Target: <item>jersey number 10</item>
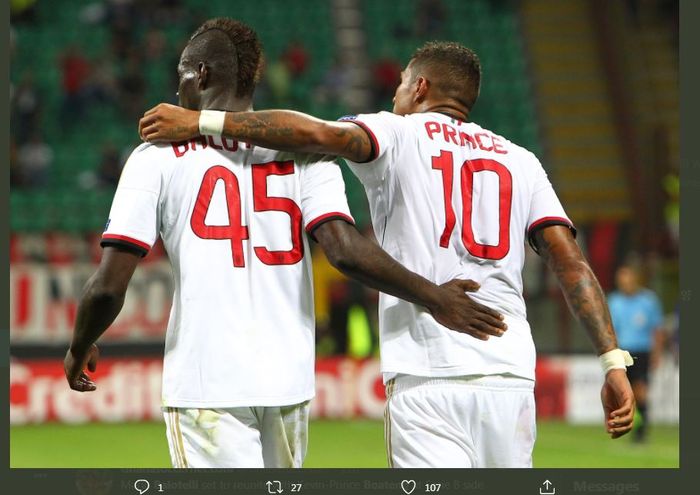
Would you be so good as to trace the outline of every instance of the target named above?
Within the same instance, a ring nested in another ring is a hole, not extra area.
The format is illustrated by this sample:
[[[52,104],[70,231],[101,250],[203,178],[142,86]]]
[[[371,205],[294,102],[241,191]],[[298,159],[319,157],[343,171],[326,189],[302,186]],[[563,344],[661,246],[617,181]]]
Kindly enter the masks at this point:
[[[191,227],[195,235],[203,239],[230,240],[234,267],[245,267],[243,244],[243,240],[249,239],[248,227],[242,224],[240,191],[238,178],[231,170],[221,165],[217,165],[207,170],[203,178],[191,218]],[[288,265],[298,263],[303,257],[304,252],[302,237],[302,214],[298,205],[290,198],[268,196],[267,179],[269,175],[294,175],[294,164],[291,160],[284,162],[271,162],[252,165],[252,178],[253,206],[255,212],[276,211],[283,212],[289,215],[291,223],[291,234],[292,248],[287,251],[272,251],[260,246],[254,248],[256,256],[266,265]],[[216,185],[219,180],[223,179],[228,216],[228,225],[207,225],[205,221]]]
[[[473,256],[486,259],[499,260],[505,257],[509,251],[510,245],[510,224],[512,193],[512,178],[509,170],[502,164],[490,159],[465,160],[461,167],[460,179],[462,203],[462,242],[469,253]],[[495,173],[498,177],[498,223],[499,239],[497,245],[480,244],[475,240],[472,224],[474,175],[483,171],[489,171]],[[454,161],[452,152],[442,150],[440,155],[432,158],[432,168],[441,171],[444,196],[445,214],[445,227],[440,238],[440,246],[447,249],[456,221],[455,212],[452,203]]]

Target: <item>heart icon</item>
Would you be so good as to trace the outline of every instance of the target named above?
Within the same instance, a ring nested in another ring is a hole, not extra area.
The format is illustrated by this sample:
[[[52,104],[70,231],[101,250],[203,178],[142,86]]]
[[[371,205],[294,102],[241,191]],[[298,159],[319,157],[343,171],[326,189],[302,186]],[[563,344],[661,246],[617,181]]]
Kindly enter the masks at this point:
[[[403,480],[401,483],[401,487],[405,494],[409,495],[415,490],[416,486],[416,482],[413,480]]]

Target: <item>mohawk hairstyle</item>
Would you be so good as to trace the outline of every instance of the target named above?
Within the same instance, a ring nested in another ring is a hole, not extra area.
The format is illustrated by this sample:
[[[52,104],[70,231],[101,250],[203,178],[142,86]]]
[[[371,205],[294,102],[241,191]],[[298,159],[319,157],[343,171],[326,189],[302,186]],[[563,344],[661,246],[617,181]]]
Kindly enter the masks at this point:
[[[421,70],[425,70],[434,76],[433,85],[446,96],[453,98],[465,105],[467,109],[471,110],[479,95],[481,75],[481,66],[479,58],[473,50],[455,42],[448,42],[430,41],[420,48],[413,54],[411,64]]]
[[[255,31],[245,24],[237,20],[229,18],[213,18],[205,22],[190,36],[190,44],[199,36],[211,30],[216,30],[225,34],[229,39],[233,47],[233,60],[220,60],[223,50],[219,47],[212,49],[219,57],[212,63],[218,63],[236,79],[236,97],[247,97],[251,96],[260,77],[263,56],[261,45]],[[231,56],[230,52],[226,55]]]

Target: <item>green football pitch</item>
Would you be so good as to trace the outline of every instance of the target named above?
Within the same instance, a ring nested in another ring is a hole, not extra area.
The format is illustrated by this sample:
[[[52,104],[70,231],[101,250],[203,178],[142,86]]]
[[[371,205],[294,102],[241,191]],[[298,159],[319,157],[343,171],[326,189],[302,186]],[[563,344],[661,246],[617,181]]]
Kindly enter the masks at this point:
[[[170,467],[165,437],[165,426],[161,423],[134,423],[130,424],[45,425],[10,427],[11,467],[102,467],[151,468]],[[543,422],[538,425],[538,436],[534,456],[534,467],[679,467],[679,427],[654,426],[646,443],[636,444],[626,437],[611,441],[598,426],[573,426],[561,423]],[[363,468],[386,467],[382,423],[377,421],[324,421],[311,422],[309,436],[309,449],[304,467],[344,467]]]

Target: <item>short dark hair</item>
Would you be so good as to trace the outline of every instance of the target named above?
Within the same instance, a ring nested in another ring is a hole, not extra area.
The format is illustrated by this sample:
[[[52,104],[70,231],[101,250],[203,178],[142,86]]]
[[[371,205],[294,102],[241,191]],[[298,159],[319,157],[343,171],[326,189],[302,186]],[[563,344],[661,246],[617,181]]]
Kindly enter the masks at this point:
[[[455,42],[446,42],[432,41],[426,43],[413,54],[411,61],[412,66],[421,70],[425,70],[433,77],[431,81],[437,90],[446,96],[457,100],[471,110],[479,95],[481,75],[481,66],[479,58],[473,50]]]
[[[262,65],[262,48],[256,33],[252,28],[237,20],[229,18],[213,18],[205,22],[190,36],[190,44],[199,36],[209,31],[215,30],[220,31],[226,35],[232,44],[232,49],[227,47],[224,52],[222,47],[207,47],[207,52],[216,54],[212,63],[217,63],[236,80],[236,97],[251,97],[259,79]],[[227,60],[221,60],[222,53],[227,53]]]

